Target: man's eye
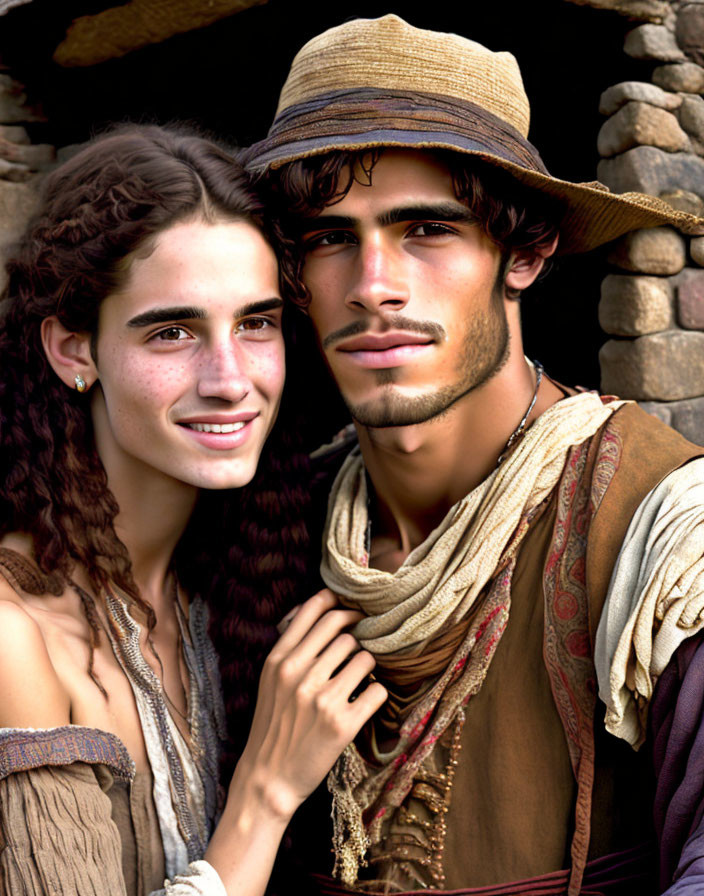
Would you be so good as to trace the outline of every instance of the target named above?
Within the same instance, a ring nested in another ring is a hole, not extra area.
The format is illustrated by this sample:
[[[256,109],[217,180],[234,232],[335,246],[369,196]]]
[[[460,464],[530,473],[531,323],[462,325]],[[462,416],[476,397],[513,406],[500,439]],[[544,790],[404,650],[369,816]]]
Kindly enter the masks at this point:
[[[455,233],[455,230],[446,224],[434,222],[423,222],[415,224],[409,229],[408,234],[410,236],[424,237],[443,236],[450,234]]]
[[[153,338],[163,341],[181,341],[190,338],[190,334],[183,327],[172,326],[164,329],[155,334]]]
[[[305,239],[304,244],[305,249],[309,251],[315,248],[349,244],[354,242],[354,236],[350,233],[346,231],[329,231],[310,236]]]

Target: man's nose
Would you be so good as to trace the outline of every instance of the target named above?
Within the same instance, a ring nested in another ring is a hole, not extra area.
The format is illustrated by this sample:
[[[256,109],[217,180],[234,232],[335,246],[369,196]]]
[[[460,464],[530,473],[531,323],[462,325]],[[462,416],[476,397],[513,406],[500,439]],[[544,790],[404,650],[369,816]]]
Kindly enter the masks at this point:
[[[204,398],[218,398],[230,402],[238,402],[243,400],[252,388],[248,373],[245,353],[234,335],[211,347],[203,361],[198,384],[198,395]]]
[[[408,275],[405,262],[400,251],[389,243],[383,234],[375,234],[360,244],[353,279],[346,300],[348,306],[369,311],[399,311],[406,305],[410,297]]]

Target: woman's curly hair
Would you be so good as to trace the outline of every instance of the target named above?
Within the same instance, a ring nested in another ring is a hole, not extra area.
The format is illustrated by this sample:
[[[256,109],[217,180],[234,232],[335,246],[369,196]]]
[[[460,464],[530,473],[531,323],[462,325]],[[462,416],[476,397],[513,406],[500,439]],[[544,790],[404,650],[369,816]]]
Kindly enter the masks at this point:
[[[171,225],[194,216],[243,220],[253,225],[274,245],[287,248],[231,150],[183,128],[126,125],[102,135],[46,177],[37,212],[7,263],[8,281],[2,297],[0,327],[0,537],[15,531],[32,534],[36,558],[52,592],[61,593],[75,565],[85,569],[96,596],[111,582],[142,610],[150,628],[155,623],[152,609],[141,596],[132,576],[130,559],[114,528],[118,507],[97,454],[87,399],[62,383],[48,363],[41,341],[41,321],[54,314],[69,331],[96,334],[100,303],[124,284],[132,253]],[[230,769],[248,731],[261,661],[276,637],[275,624],[303,593],[308,539],[303,521],[307,500],[307,460],[296,444],[297,425],[287,417],[285,396],[281,415],[270,436],[255,481],[245,489],[201,493],[193,515],[173,557],[177,575],[189,594],[201,594],[211,605],[211,628],[216,649],[226,658],[223,677],[230,727],[234,733],[226,765]],[[101,635],[96,610],[83,599],[94,647]]]

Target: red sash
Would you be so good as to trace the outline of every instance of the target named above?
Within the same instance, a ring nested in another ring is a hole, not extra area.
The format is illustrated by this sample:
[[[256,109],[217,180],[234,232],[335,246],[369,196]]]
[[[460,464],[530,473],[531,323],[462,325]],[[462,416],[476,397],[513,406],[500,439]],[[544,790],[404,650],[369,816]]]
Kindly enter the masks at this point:
[[[635,892],[642,896],[657,893],[654,882],[657,878],[654,868],[656,850],[651,843],[589,861],[585,867],[580,896],[632,896]],[[399,893],[394,892],[393,896],[488,896],[562,896],[567,892],[570,870],[566,869],[530,879],[484,887],[449,890],[426,889]],[[314,879],[319,889],[320,896],[360,896],[360,892],[372,896],[372,891],[348,890],[338,882],[329,877],[315,874]],[[381,891],[373,891],[380,896]]]

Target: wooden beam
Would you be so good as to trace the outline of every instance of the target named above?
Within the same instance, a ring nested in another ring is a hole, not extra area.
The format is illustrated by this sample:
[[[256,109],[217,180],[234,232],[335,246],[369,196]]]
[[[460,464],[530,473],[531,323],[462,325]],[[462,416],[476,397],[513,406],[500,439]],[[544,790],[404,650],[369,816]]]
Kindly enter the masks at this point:
[[[53,59],[64,67],[79,67],[88,66],[122,56],[136,49],[163,41],[174,35],[203,27],[253,6],[263,4],[268,0],[208,0],[207,4],[200,0],[132,0],[125,4],[107,9],[95,15],[79,17],[69,27],[65,38],[57,47]]]

